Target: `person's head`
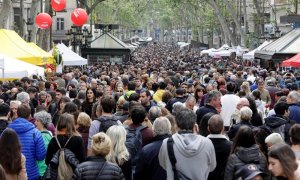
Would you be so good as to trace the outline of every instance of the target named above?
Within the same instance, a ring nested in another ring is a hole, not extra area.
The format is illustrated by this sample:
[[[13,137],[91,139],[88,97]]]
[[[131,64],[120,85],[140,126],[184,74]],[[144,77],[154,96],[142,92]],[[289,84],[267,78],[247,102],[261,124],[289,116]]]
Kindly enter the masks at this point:
[[[196,106],[196,100],[194,96],[188,96],[188,97],[185,102],[185,107],[193,111],[194,109],[195,104]]]
[[[151,98],[151,93],[147,90],[143,90],[141,91],[139,96],[140,96],[139,100],[143,106],[145,106],[149,105]]]
[[[72,100],[73,99],[77,97],[77,92],[78,94],[77,89],[71,89],[69,92],[69,96]]]
[[[223,121],[222,117],[219,115],[213,115],[208,121],[208,130],[210,134],[222,134],[223,130],[224,130]]]
[[[252,129],[248,126],[241,126],[238,131],[234,139],[233,144],[232,153],[234,153],[237,147],[241,147],[248,148],[256,144],[254,134]]]
[[[17,112],[17,116],[20,118],[29,119],[29,118],[31,114],[31,107],[30,109],[29,105],[25,104],[22,104],[18,107]]]
[[[112,113],[116,105],[115,101],[113,97],[108,95],[106,95],[101,99],[101,103],[102,111],[105,113]]]
[[[180,130],[193,131],[196,121],[197,117],[195,113],[192,111],[188,109],[185,108],[180,111],[176,113],[175,117],[177,128]]]
[[[145,108],[141,105],[136,105],[131,108],[133,109],[130,109],[130,117],[132,118],[133,124],[137,125],[141,124],[144,120],[146,116],[147,113],[146,112]]]
[[[300,124],[295,124],[290,128],[289,132],[290,138],[292,145],[300,145]]]
[[[231,93],[235,92],[236,86],[234,83],[230,82],[228,84],[227,82],[226,88],[229,93]]]
[[[253,112],[252,111],[249,107],[242,107],[240,110],[240,115],[241,121],[246,121],[250,122],[250,121],[252,117]]]
[[[89,115],[84,112],[80,112],[82,113],[79,113],[77,120],[77,125],[83,127],[87,127],[87,128],[91,126],[91,123],[92,121]]]
[[[256,100],[261,100],[261,95],[260,91],[254,91],[253,90],[252,95],[255,101]]]
[[[60,115],[56,126],[57,131],[68,135],[78,135],[78,131],[77,133],[75,126],[75,121],[74,116],[68,113],[64,113]]]
[[[48,92],[47,93],[47,99],[48,103],[51,103],[56,101],[56,93],[52,91]]]
[[[30,99],[34,99],[37,93],[37,89],[34,87],[30,87],[25,91],[28,93],[30,97]]]
[[[279,133],[272,133],[266,137],[265,142],[266,143],[268,148],[271,148],[273,145],[281,143],[284,143],[284,141],[282,137]]]
[[[258,90],[263,90],[265,86],[264,81],[262,79],[258,80],[258,84],[257,82],[258,86]]]
[[[58,104],[58,110],[63,110],[65,106],[66,103],[70,102],[70,98],[66,96],[62,96],[59,101]]]
[[[296,158],[295,154],[289,145],[283,144],[276,144],[278,145],[273,145],[268,154],[269,165],[268,168],[272,173],[275,177],[284,177],[287,179],[295,179],[295,174],[294,174],[298,167],[298,163],[296,162]]]
[[[10,106],[8,104],[4,103],[3,103],[1,104],[0,105],[0,117],[7,117],[9,112],[10,112]]]
[[[136,85],[135,81],[129,81],[128,84],[128,90],[130,91],[134,91],[136,86]]]
[[[86,91],[87,90],[87,86],[86,82],[82,81],[80,81],[79,84],[79,90],[83,90]]]
[[[194,98],[195,97],[197,101],[201,100],[201,99],[206,92],[205,93],[205,88],[201,87],[203,86],[197,85],[199,86],[196,86],[194,94]]]
[[[274,107],[274,112],[275,110],[276,115],[284,116],[285,115],[288,113],[288,104],[285,102],[279,102],[277,103],[276,103]]]
[[[28,93],[26,92],[21,92],[17,94],[17,96],[16,100],[20,101],[22,104],[29,104],[30,100],[30,97]]]
[[[95,89],[87,88],[86,93],[86,100],[85,98],[86,102],[94,102],[96,98],[95,97]]]
[[[129,158],[129,153],[125,145],[126,137],[126,131],[124,127],[119,125],[112,125],[106,132],[106,134],[110,137],[111,141],[111,146],[110,153],[107,158],[108,159],[112,162],[117,164],[120,165],[124,164]]]
[[[288,94],[287,99],[287,104],[292,104],[299,103],[300,101],[300,93],[296,91],[292,91]]]
[[[37,128],[37,129],[41,131],[41,130],[49,128],[48,127],[48,126],[52,121],[51,115],[45,111],[41,111],[34,114],[35,121],[35,124]]]
[[[64,88],[59,88],[55,90],[56,94],[56,101],[59,102],[59,101],[62,97],[63,96],[67,95],[66,94],[66,89]]]
[[[167,119],[169,118],[163,117],[160,117],[156,118],[153,124],[153,127],[152,128],[155,136],[159,136],[164,135],[171,134],[171,124],[169,120]]]
[[[284,95],[283,91],[279,91],[275,92],[275,102],[279,102],[277,101],[281,98],[280,97],[284,96]]]
[[[148,115],[149,120],[152,122],[157,118],[161,116],[162,116],[162,112],[160,107],[156,106],[152,106],[149,110]]]
[[[0,142],[0,155],[1,153],[0,159],[0,163],[3,167],[5,169],[6,173],[13,174],[18,174],[21,170],[22,169],[21,162],[21,145],[18,136],[14,130],[9,128],[6,128],[1,135]]]
[[[207,102],[212,106],[215,108],[220,108],[221,106],[221,98],[222,94],[219,91],[213,90],[209,92],[207,98]]]
[[[111,146],[111,141],[109,137],[109,136],[102,132],[101,132],[94,135],[93,134],[91,146],[92,152],[95,155],[99,155],[103,157],[105,157],[109,154]]]
[[[249,102],[247,98],[240,98],[237,104],[236,108],[239,110],[243,107],[249,107],[249,105],[250,107]]]
[[[261,171],[259,169],[256,164],[248,164],[244,165],[237,170],[236,175],[238,177],[242,177],[243,180],[263,180],[264,173]]]
[[[166,103],[166,105],[169,101],[170,100],[173,98],[173,94],[169,91],[167,90],[163,93],[162,98],[162,102]]]

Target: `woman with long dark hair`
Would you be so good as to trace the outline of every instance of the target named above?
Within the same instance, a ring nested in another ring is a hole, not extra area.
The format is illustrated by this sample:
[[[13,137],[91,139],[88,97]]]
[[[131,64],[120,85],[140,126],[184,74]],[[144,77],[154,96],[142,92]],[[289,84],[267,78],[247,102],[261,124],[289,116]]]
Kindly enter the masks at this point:
[[[232,149],[231,155],[229,156],[225,170],[225,173],[224,180],[236,180],[240,177],[236,175],[237,173],[244,165],[249,164],[254,164],[259,165],[259,170],[266,173],[267,165],[266,159],[264,155],[260,150],[257,144],[256,145],[254,134],[252,129],[248,126],[241,126],[239,129],[237,134],[234,139]]]
[[[299,176],[299,172],[297,172],[298,165],[295,154],[289,145],[283,144],[277,144],[273,146],[272,146],[268,154],[269,164],[268,168],[276,178],[278,180],[297,180],[300,178]]]
[[[0,163],[5,171],[5,176],[7,180],[14,179],[22,180],[26,180],[27,179],[27,175],[25,165],[25,157],[21,152],[21,146],[20,142],[16,133],[13,129],[7,128],[8,129],[4,130],[1,136],[0,141],[0,155],[1,153],[0,159]]]
[[[95,90],[90,88],[87,88],[86,93],[86,98],[84,102],[82,103],[81,108],[82,112],[83,112],[87,113],[91,118],[92,111],[92,107],[93,105],[96,101],[95,94]]]

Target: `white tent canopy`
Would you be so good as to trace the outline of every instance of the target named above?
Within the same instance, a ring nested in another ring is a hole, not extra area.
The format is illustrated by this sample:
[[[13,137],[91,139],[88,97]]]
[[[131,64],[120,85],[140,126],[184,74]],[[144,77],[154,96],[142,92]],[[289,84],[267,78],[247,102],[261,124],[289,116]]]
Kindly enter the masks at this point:
[[[271,43],[273,41],[266,41],[264,42],[260,45],[260,46],[253,50],[243,55],[243,59],[246,60],[253,60],[254,58],[255,52],[258,50],[260,50],[264,47]]]
[[[200,52],[200,56],[206,55],[213,51],[217,51],[216,50],[215,48],[209,48],[211,49],[203,50]]]
[[[87,59],[83,58],[68,48],[65,44],[61,43],[60,43],[55,46],[59,49],[59,50],[62,56],[63,64],[65,66],[69,66],[82,65],[86,65],[87,63]]]
[[[3,65],[4,73],[2,71],[0,74],[0,78],[18,78],[26,77],[34,75],[36,75],[44,77],[44,68],[27,63],[17,59],[3,55],[0,55],[0,64]]]

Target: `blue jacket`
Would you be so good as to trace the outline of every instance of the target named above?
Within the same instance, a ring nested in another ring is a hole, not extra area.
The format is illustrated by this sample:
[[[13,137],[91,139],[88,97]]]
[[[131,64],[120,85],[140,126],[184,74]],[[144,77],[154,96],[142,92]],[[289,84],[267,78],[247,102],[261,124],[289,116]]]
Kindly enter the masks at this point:
[[[22,152],[26,158],[26,169],[27,175],[29,180],[34,180],[38,179],[40,175],[39,174],[38,167],[36,161],[39,160],[39,161],[44,159],[46,154],[46,151],[43,139],[41,133],[36,129],[34,125],[27,120],[23,118],[17,118],[7,127],[14,129],[16,132],[19,138],[21,144]]]
[[[299,124],[300,122],[300,105],[298,104],[289,104],[289,116],[288,118],[295,121]]]

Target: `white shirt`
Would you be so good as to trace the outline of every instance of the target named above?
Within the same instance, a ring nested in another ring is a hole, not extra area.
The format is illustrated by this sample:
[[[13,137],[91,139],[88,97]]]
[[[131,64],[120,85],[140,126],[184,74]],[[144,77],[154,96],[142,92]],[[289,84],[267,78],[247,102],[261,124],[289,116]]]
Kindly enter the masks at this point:
[[[223,119],[224,122],[224,126],[230,126],[230,119],[235,110],[239,100],[241,98],[233,94],[227,94],[221,97],[222,110],[220,114]]]

